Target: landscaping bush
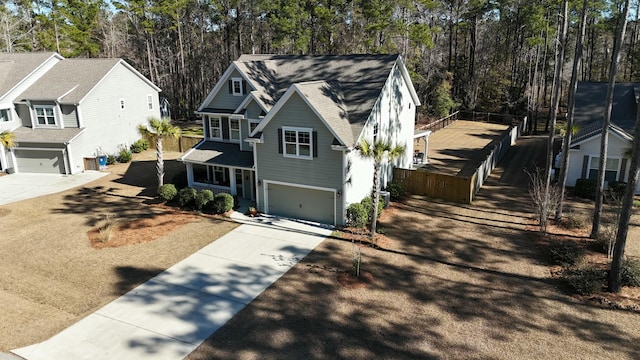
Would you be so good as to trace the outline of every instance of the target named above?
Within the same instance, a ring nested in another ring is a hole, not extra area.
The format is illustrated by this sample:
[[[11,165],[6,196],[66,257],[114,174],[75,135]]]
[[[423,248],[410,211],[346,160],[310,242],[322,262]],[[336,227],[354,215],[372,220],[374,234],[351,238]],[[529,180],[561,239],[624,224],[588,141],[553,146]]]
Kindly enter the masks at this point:
[[[107,165],[112,165],[116,163],[118,159],[117,156],[113,155],[107,155]]]
[[[215,213],[225,213],[233,209],[234,204],[233,195],[226,193],[220,193],[215,196],[213,200],[213,209]]]
[[[362,228],[366,227],[368,218],[370,214],[369,213],[364,205],[360,203],[354,203],[349,205],[347,209],[347,226],[352,227],[358,228]]]
[[[387,190],[390,194],[391,199],[395,201],[400,199],[404,196],[405,190],[403,184],[402,184],[398,182],[391,182],[387,184],[386,192]]]
[[[624,261],[621,274],[621,282],[623,286],[627,286],[640,287],[640,261],[632,259],[628,259]]]
[[[575,186],[575,195],[584,198],[594,200],[596,192],[596,179],[577,179]]]
[[[149,145],[148,141],[144,139],[139,139],[130,146],[130,151],[134,153],[139,153],[143,151],[148,149]]]
[[[188,188],[184,188],[179,191],[178,196],[179,202],[181,207],[185,207],[192,206],[194,203],[197,192],[194,188],[186,187]]]
[[[615,198],[621,200],[626,192],[627,184],[626,182],[614,181],[608,183],[608,187],[610,192],[614,197]]]
[[[573,266],[581,262],[584,258],[586,254],[586,250],[578,244],[572,241],[557,241],[550,244],[548,249],[551,257],[554,263],[564,266]]]
[[[565,220],[563,224],[566,229],[578,229],[585,228],[588,224],[588,220],[586,216],[580,213],[570,212],[566,215],[566,216]]]
[[[121,163],[127,163],[131,161],[132,159],[132,154],[129,150],[125,149],[121,149],[118,155],[117,161]]]
[[[367,212],[367,223],[370,223],[372,219],[371,220],[371,215],[373,207],[373,201],[371,197],[365,197],[361,202],[361,203],[365,208]],[[381,197],[380,200],[378,204],[378,213],[377,215],[379,219],[384,207],[384,202]]]
[[[610,241],[608,237],[601,234],[591,243],[591,250],[605,254],[609,253],[608,252],[609,244]]]
[[[195,197],[195,205],[197,210],[202,210],[207,204],[213,200],[214,200],[214,196],[212,191],[207,189],[203,189],[203,190],[198,191]]]
[[[584,295],[590,295],[601,291],[606,278],[606,271],[593,267],[585,267],[577,269],[569,270],[564,274],[565,279],[569,285],[577,294]]]
[[[177,196],[178,192],[174,184],[164,184],[158,188],[158,195],[165,201],[170,201],[174,199]]]

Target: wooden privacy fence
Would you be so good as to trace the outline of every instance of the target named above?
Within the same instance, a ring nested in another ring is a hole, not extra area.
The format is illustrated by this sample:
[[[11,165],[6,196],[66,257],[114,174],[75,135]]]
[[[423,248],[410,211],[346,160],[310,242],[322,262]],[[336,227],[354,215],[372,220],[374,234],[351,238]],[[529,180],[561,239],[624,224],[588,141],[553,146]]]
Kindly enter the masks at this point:
[[[470,178],[431,172],[424,170],[394,168],[394,181],[401,183],[404,187],[406,192],[417,195],[428,196],[448,201],[467,204],[471,203],[473,195],[475,192],[475,174]]]
[[[470,204],[476,194],[492,171],[513,145],[526,126],[526,118],[509,129],[502,138],[497,139],[482,150],[486,152],[486,157],[478,164],[470,164],[471,168],[465,166],[457,175],[449,175],[433,172],[423,169],[407,169],[395,168],[393,180],[402,184],[407,192],[417,195],[429,196],[447,201]]]
[[[191,148],[200,142],[204,138],[201,136],[182,135],[178,138],[164,138],[163,143],[163,150],[170,152],[184,152]],[[150,144],[152,146],[154,145]]]

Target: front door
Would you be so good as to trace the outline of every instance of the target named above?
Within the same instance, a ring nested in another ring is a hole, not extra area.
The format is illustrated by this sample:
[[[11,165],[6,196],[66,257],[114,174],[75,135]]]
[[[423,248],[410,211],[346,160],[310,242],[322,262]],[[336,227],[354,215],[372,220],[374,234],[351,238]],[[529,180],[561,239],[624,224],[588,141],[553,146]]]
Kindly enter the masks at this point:
[[[244,197],[243,176],[243,170],[241,169],[235,169],[236,191],[236,193],[238,197],[242,198]]]

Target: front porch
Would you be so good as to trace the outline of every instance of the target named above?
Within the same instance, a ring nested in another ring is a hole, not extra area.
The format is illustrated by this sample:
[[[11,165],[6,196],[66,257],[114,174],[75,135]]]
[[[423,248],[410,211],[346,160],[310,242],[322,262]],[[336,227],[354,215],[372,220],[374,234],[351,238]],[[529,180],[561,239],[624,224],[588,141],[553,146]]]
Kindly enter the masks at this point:
[[[209,141],[204,141],[186,153],[180,160],[185,163],[187,174],[188,186],[199,189],[211,189],[215,194],[224,193],[229,193],[240,198],[255,200],[256,194],[253,165],[253,153],[249,151],[241,151],[237,144]]]

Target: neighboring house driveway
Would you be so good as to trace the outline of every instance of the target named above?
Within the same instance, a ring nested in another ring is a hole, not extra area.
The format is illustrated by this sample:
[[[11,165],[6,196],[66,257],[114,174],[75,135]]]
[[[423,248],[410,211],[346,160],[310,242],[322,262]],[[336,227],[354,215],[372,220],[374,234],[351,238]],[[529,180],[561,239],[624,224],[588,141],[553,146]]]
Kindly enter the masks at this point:
[[[22,173],[0,176],[0,206],[19,201],[59,192],[67,190],[88,183],[108,174],[107,172],[89,171],[73,175],[41,174]]]
[[[84,359],[183,359],[207,338],[317,246],[331,233],[331,229],[292,220],[266,216],[255,219],[250,219],[236,213],[236,219],[245,223],[182,261],[44,342],[11,351],[27,360]]]

